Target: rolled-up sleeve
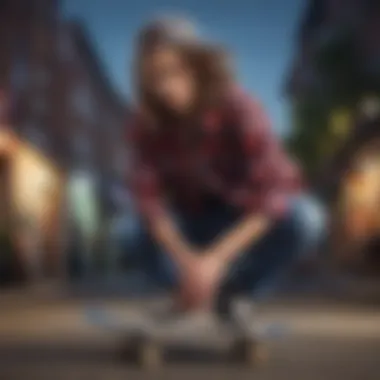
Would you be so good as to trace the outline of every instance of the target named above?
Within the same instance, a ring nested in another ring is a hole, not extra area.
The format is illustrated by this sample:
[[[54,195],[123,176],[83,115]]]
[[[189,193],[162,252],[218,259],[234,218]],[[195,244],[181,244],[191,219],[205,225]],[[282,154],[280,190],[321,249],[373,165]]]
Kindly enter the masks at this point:
[[[300,188],[300,179],[297,166],[292,162],[283,149],[278,139],[273,132],[268,116],[259,102],[244,94],[234,95],[232,103],[232,108],[234,123],[239,135],[239,139],[245,163],[244,175],[238,186],[232,190],[232,198],[250,213],[260,213],[276,219],[282,216],[288,210],[292,196]]]

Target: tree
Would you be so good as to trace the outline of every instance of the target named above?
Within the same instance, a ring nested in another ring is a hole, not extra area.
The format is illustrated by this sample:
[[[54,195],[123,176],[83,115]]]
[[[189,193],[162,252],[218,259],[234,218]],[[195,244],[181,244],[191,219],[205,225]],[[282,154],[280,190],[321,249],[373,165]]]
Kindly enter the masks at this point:
[[[355,29],[343,29],[316,50],[312,64],[319,79],[319,84],[308,89],[304,96],[293,103],[293,130],[288,142],[288,146],[292,153],[298,157],[302,164],[305,172],[309,177],[313,177],[318,171],[327,158],[331,156],[341,144],[349,130],[351,110],[355,110],[356,106],[367,93],[380,93],[380,75],[368,73],[363,66],[361,56],[356,42]],[[342,117],[340,128],[342,133],[337,133],[336,117],[343,109],[347,116]]]

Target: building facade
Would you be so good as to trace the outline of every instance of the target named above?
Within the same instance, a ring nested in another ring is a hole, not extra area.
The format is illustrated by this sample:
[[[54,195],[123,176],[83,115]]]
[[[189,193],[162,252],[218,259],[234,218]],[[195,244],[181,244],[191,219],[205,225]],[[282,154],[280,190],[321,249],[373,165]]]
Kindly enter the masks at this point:
[[[82,24],[75,22],[69,22],[62,25],[60,31],[61,54],[62,66],[61,77],[67,96],[66,108],[64,112],[67,118],[63,123],[72,130],[66,137],[70,148],[69,160],[67,164],[68,172],[68,200],[71,205],[68,209],[72,223],[76,229],[75,235],[79,244],[79,250],[83,254],[81,265],[84,270],[91,271],[96,262],[101,260],[96,248],[101,246],[102,235],[106,226],[107,219],[112,215],[112,195],[114,183],[120,183],[125,174],[119,169],[125,167],[125,141],[124,137],[126,112],[125,107],[119,95],[115,92],[97,55],[94,47],[87,31]]]
[[[1,102],[0,145],[7,148],[0,149],[0,155],[7,164],[7,181],[10,197],[2,196],[3,204],[10,208],[12,218],[5,225],[13,227],[9,230],[18,248],[19,261],[27,277],[39,278],[49,276],[56,277],[66,272],[68,246],[71,234],[67,227],[75,222],[81,233],[82,239],[80,251],[90,252],[99,227],[96,222],[99,218],[102,201],[101,183],[109,184],[104,178],[120,178],[121,173],[115,165],[120,165],[125,149],[121,136],[124,130],[125,114],[123,100],[114,90],[94,48],[89,34],[81,23],[63,20],[59,0],[0,0],[0,94]]]
[[[309,0],[304,13],[301,18],[296,35],[296,50],[286,80],[286,92],[289,97],[294,98],[304,96],[310,92],[314,92],[323,87],[323,78],[319,72],[316,57],[322,49],[338,40],[346,34],[352,35],[361,65],[365,71],[377,71],[380,52],[379,22],[380,18],[380,11],[378,2],[371,0]]]

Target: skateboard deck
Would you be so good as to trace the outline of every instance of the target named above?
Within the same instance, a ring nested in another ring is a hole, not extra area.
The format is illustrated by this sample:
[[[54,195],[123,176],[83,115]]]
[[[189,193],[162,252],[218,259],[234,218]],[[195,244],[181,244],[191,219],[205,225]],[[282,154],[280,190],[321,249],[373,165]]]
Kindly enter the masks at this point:
[[[243,312],[240,319],[233,323],[221,321],[214,313],[200,312],[180,315],[172,312],[168,305],[161,305],[161,308],[131,308],[122,311],[113,311],[105,307],[94,307],[86,309],[86,319],[93,325],[114,334],[118,337],[122,336],[126,343],[133,343],[136,351],[139,364],[145,369],[159,368],[164,362],[163,352],[166,345],[188,346],[194,349],[208,347],[226,348],[238,360],[248,366],[255,366],[265,360],[267,355],[264,345],[265,337],[270,331],[279,330],[279,326],[272,325],[267,327],[266,331],[259,332],[253,325],[247,312]]]

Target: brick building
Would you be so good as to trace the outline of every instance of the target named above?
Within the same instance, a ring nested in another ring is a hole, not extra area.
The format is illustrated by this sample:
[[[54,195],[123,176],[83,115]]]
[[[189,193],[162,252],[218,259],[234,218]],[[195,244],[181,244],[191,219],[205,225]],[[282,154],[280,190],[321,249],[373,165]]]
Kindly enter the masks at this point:
[[[1,99],[0,155],[6,162],[7,181],[11,200],[1,202],[11,207],[12,223],[17,220],[17,228],[12,227],[11,232],[17,242],[21,266],[25,272],[34,272],[37,278],[46,274],[56,276],[64,267],[66,246],[70,233],[62,234],[68,216],[83,224],[85,217],[92,219],[100,213],[90,208],[99,208],[102,198],[98,190],[100,184],[107,185],[113,179],[120,178],[125,148],[121,137],[124,129],[125,111],[123,101],[112,87],[85,27],[81,23],[62,20],[59,0],[0,0],[0,87]],[[82,204],[80,197],[87,199],[92,195],[92,203],[83,207],[85,216],[75,209],[75,204]],[[94,223],[90,234],[92,240],[98,226]],[[80,195],[76,195],[78,187],[88,189]],[[9,141],[14,142],[11,150]],[[72,215],[74,211],[79,215]]]

